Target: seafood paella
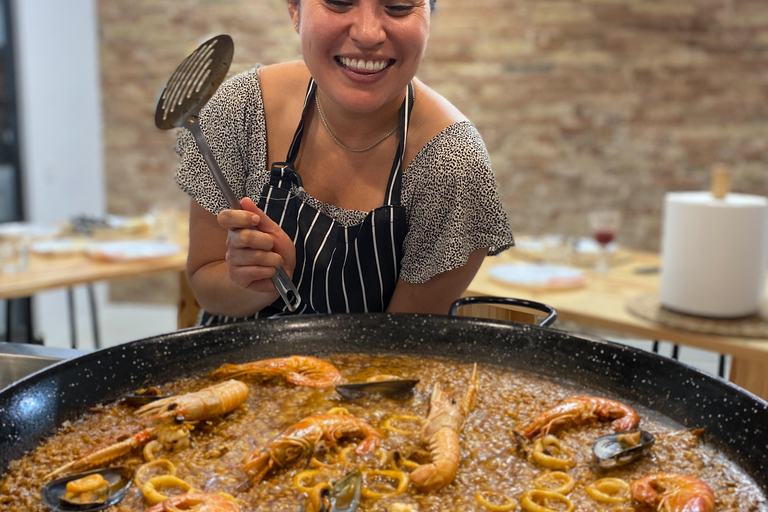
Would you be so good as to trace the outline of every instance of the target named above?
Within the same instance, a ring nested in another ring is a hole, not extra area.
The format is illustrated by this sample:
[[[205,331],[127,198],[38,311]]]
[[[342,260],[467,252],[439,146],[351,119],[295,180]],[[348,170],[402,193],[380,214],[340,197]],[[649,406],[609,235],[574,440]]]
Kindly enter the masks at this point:
[[[682,427],[656,413],[571,384],[498,367],[433,358],[344,354],[318,358],[299,356],[225,365],[206,375],[162,383],[115,402],[97,406],[77,421],[67,422],[33,451],[13,463],[0,481],[0,510],[14,512],[59,508],[66,510],[152,511],[191,510],[219,512],[272,511],[510,511],[544,512],[555,511],[768,511],[768,503],[758,486],[735,464],[707,443],[705,431]]]

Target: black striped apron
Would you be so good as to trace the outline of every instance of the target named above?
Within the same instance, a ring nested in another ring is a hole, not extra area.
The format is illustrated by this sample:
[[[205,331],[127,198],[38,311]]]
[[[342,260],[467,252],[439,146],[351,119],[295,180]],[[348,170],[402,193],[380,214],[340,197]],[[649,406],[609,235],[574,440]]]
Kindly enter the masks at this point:
[[[403,244],[407,231],[406,211],[401,202],[402,162],[414,95],[411,83],[400,111],[399,143],[388,181],[384,205],[371,211],[360,224],[347,227],[311,206],[291,192],[292,186],[302,187],[302,181],[294,166],[299,151],[304,129],[304,118],[314,99],[317,84],[311,79],[306,94],[302,117],[296,131],[285,161],[272,164],[270,179],[262,191],[258,206],[291,237],[296,249],[296,265],[292,279],[303,301],[295,313],[290,313],[281,298],[254,315],[246,318],[236,318],[203,313],[201,324],[210,325],[240,320],[292,314],[355,312],[380,312],[386,310],[397,283],[403,252]]]

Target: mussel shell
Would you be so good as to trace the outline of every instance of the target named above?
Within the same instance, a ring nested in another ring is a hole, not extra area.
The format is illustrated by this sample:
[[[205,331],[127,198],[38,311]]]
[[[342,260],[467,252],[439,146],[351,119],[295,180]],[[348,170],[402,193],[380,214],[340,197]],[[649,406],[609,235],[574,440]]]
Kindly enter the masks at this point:
[[[139,393],[138,391],[133,393],[129,393],[123,396],[123,400],[128,404],[136,406],[142,406],[157,400],[174,396],[170,394],[167,394]]]
[[[396,379],[392,380],[387,380],[346,384],[342,384],[335,386],[336,391],[344,398],[350,400],[356,399],[369,394],[379,394],[391,398],[406,394],[412,390],[419,381],[418,379]]]
[[[338,480],[334,483],[324,496],[324,500],[321,509],[322,512],[356,512],[360,504],[363,481],[362,473],[359,469],[355,469]],[[299,512],[305,512],[310,502],[308,501],[300,507]]]
[[[132,483],[133,471],[123,466],[104,468],[67,476],[51,481],[41,489],[41,498],[44,504],[52,510],[62,510],[86,512],[96,511],[105,509],[121,501]],[[110,483],[109,494],[105,501],[96,503],[75,503],[64,500],[63,496],[66,491],[66,484],[71,481],[99,473]]]
[[[629,463],[635,461],[649,452],[655,441],[655,437],[650,433],[646,431],[640,430],[640,439],[637,445],[627,447],[618,442],[619,436],[624,436],[634,432],[622,432],[603,436],[595,440],[592,447],[593,453],[600,467],[605,468],[611,468],[621,466]]]
[[[363,482],[361,470],[355,469],[343,477],[333,484],[330,495],[331,503],[335,512],[355,512],[359,506]]]

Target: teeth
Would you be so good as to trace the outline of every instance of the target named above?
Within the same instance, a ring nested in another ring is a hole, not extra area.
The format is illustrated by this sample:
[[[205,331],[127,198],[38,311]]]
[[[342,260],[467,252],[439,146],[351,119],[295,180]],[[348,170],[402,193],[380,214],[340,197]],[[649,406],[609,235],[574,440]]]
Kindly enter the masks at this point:
[[[368,61],[355,59],[343,58],[343,57],[339,59],[343,65],[348,68],[367,71],[380,71],[384,69],[388,65],[388,61]]]

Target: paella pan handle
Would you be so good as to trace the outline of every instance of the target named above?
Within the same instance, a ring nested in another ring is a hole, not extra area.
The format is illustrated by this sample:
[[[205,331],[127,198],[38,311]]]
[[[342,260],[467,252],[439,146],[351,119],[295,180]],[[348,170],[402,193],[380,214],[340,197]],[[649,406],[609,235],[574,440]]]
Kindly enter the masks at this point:
[[[548,314],[545,318],[539,322],[538,326],[545,327],[551,326],[557,318],[557,311],[551,306],[538,302],[521,299],[502,297],[471,296],[458,299],[451,304],[449,311],[449,316],[456,316],[459,308],[466,305],[475,304],[495,304],[516,307],[522,307]]]

